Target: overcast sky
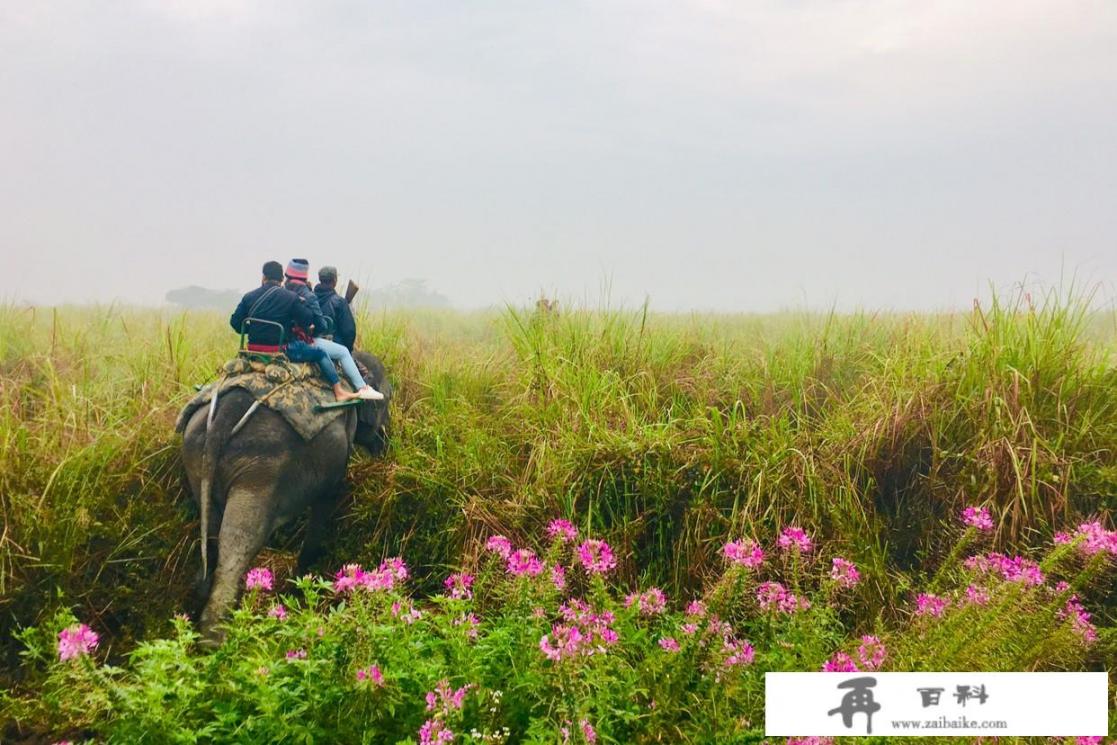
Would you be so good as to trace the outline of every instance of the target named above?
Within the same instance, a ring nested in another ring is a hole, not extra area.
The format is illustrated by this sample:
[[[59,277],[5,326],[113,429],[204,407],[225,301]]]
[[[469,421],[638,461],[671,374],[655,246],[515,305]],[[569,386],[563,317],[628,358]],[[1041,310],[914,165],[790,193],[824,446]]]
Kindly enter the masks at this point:
[[[1058,284],[1061,274],[1100,283],[1110,298],[1117,278],[1117,3],[1112,0],[750,0],[437,1],[115,0],[101,3],[0,0],[0,251],[10,280],[0,297],[30,302],[95,301],[161,302],[166,290],[186,285],[247,289],[257,284],[263,260],[307,256],[314,267],[331,262],[372,287],[418,276],[462,307],[524,301],[540,292],[596,302],[607,283],[614,304],[650,300],[655,309],[772,310],[789,307],[935,309],[968,305],[990,282],[1001,289],[1023,279]]]

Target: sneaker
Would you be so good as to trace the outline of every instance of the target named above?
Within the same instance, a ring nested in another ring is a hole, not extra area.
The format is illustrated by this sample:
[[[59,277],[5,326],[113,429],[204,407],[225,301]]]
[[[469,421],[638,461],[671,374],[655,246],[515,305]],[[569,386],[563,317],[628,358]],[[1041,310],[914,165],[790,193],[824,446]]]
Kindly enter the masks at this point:
[[[373,400],[378,401],[384,399],[384,395],[370,386],[366,385],[356,392],[356,397],[363,400]]]

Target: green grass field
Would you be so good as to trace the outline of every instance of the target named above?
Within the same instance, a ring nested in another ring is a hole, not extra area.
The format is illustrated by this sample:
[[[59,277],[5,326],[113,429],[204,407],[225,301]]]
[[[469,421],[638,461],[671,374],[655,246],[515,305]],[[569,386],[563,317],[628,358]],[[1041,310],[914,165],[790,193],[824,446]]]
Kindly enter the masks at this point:
[[[1044,298],[1015,297],[963,314],[921,315],[887,314],[663,315],[641,309],[361,314],[358,345],[382,356],[395,389],[391,449],[384,460],[357,455],[350,466],[351,498],[331,553],[319,569],[330,575],[348,560],[374,564],[386,556],[406,556],[421,592],[438,590],[449,569],[496,532],[530,545],[550,518],[565,514],[615,546],[620,577],[684,595],[716,575],[726,538],[746,534],[770,542],[784,525],[797,523],[859,566],[865,578],[841,612],[849,629],[886,624],[953,549],[946,529],[965,505],[988,505],[999,518],[992,545],[1002,551],[1049,541],[1053,533],[1099,517],[1110,525],[1117,497],[1117,316],[1089,311],[1086,300],[1053,294]],[[168,633],[199,562],[197,516],[187,497],[172,421],[197,384],[211,379],[237,345],[223,315],[102,307],[39,309],[0,307],[0,621],[4,678],[13,686],[26,685],[13,632],[68,608],[101,631],[110,656],[124,654],[141,640]],[[1101,587],[1088,596],[1100,636],[1087,664],[1115,669],[1114,588]],[[296,526],[278,535],[263,560],[283,575],[301,539]]]

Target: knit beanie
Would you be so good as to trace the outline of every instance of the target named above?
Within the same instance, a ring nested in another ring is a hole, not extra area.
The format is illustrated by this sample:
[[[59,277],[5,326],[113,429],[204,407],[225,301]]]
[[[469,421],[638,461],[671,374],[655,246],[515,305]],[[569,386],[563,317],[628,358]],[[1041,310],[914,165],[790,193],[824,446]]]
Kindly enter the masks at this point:
[[[290,260],[285,273],[288,278],[298,280],[305,282],[309,274],[309,263],[307,259],[299,258],[295,258]]]

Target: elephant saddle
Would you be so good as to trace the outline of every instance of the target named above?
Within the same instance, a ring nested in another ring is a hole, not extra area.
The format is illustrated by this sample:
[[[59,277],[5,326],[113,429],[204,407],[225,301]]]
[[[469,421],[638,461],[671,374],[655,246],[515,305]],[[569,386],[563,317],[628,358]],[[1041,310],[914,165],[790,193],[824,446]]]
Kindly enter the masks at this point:
[[[318,410],[319,405],[332,403],[335,399],[329,384],[318,374],[318,365],[309,363],[294,363],[282,358],[265,362],[239,357],[225,364],[222,377],[202,388],[186,405],[180,413],[176,422],[176,432],[182,432],[193,415],[199,408],[209,405],[216,392],[220,406],[221,394],[234,388],[240,388],[250,393],[261,404],[279,413],[304,440],[311,440],[338,417],[345,415],[346,409]],[[343,385],[349,386],[342,377]]]

